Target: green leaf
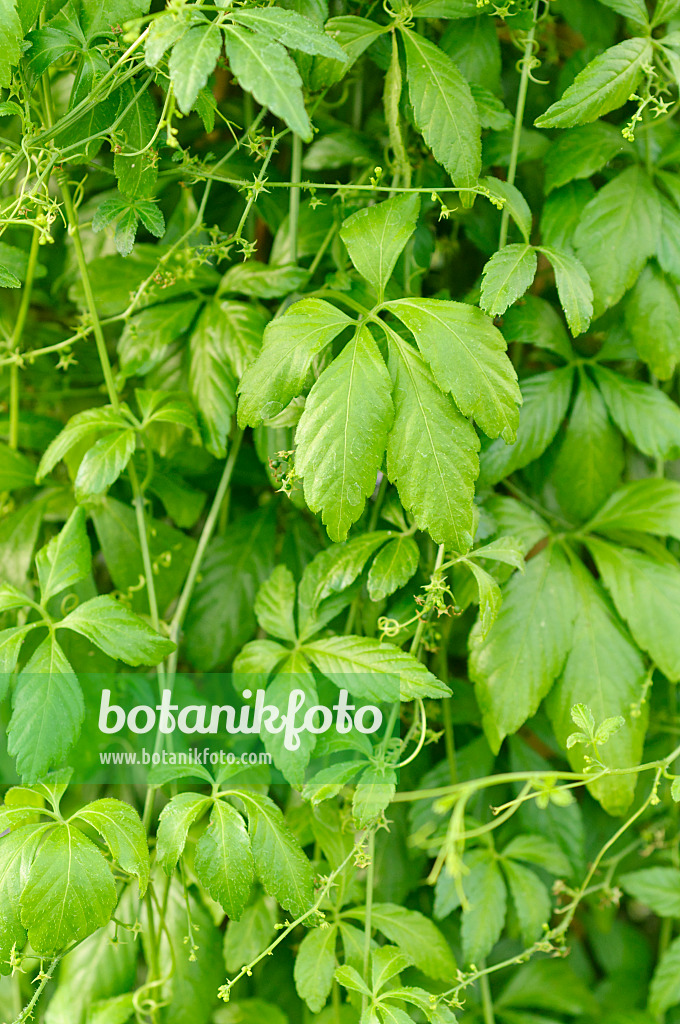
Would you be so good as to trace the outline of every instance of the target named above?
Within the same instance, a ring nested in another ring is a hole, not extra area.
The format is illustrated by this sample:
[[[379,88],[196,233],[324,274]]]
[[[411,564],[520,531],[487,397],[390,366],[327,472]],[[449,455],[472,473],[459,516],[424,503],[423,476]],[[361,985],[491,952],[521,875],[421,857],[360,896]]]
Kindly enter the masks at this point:
[[[623,443],[620,435],[609,419],[605,403],[600,392],[585,374],[581,372],[579,388],[566,431],[551,474],[558,500],[565,513],[576,523],[588,519],[613,491],[619,482],[624,465]]]
[[[131,199],[149,198],[153,193],[158,177],[156,162],[157,151],[153,148],[154,134],[156,127],[156,112],[154,103],[148,91],[136,97],[130,82],[123,93],[131,105],[122,121],[120,128],[125,137],[125,142],[120,152],[114,154],[114,172],[118,181],[118,188],[122,195]]]
[[[529,243],[532,226],[532,215],[530,207],[521,192],[513,184],[496,177],[490,176],[480,179],[480,185],[486,187],[493,196],[503,201],[503,208],[517,224],[525,242]]]
[[[402,536],[390,541],[383,547],[374,560],[369,571],[367,584],[369,595],[372,601],[380,601],[405,585],[413,576],[418,568],[420,553],[417,543],[412,537]]]
[[[500,439],[493,441],[480,455],[481,468],[480,481],[490,486],[541,456],[555,436],[566,413],[571,395],[574,373],[572,367],[565,367],[554,371],[528,378],[523,382],[521,387],[523,402],[516,442],[512,445],[507,445]]]
[[[9,676],[15,669],[23,642],[28,632],[35,627],[35,623],[27,626],[16,626],[0,631],[0,700],[4,700],[9,686]]]
[[[429,977],[444,980],[455,976],[456,964],[449,946],[441,932],[429,919],[419,912],[407,909],[392,903],[373,903],[370,924],[384,935],[412,960],[415,966]],[[361,920],[365,920],[365,907],[356,907],[349,910],[347,915]]]
[[[7,267],[0,265],[0,287],[5,288],[21,288],[21,280],[10,270]]]
[[[481,171],[481,132],[478,113],[470,89],[450,57],[434,44],[420,35],[404,29],[402,35],[406,56],[408,87],[415,123],[437,161],[449,172],[455,185],[471,189],[476,183]]]
[[[503,869],[515,907],[523,943],[527,946],[531,945],[543,935],[543,926],[549,924],[552,911],[550,896],[546,887],[539,877],[530,869],[511,861],[503,861]]]
[[[267,580],[261,584],[253,607],[260,626],[268,633],[282,639],[294,642],[297,637],[294,614],[296,592],[295,579],[287,567],[279,564]]]
[[[132,806],[120,800],[109,798],[102,798],[88,804],[77,812],[77,818],[90,824],[99,832],[109,848],[113,857],[124,871],[137,877],[139,884],[140,897],[144,895],[149,881],[149,855],[146,834],[138,813]]]
[[[80,464],[74,484],[76,496],[79,501],[88,496],[103,493],[123,472],[135,451],[137,440],[135,431],[130,428],[120,432],[115,431],[100,439],[89,449]]]
[[[199,302],[194,300],[161,304],[145,309],[127,321],[118,343],[118,354],[120,369],[127,376],[143,376],[162,362],[173,342],[189,328],[199,308]]]
[[[420,0],[413,8],[414,13],[416,17],[424,17],[451,19],[471,18],[479,16],[479,5],[477,0]]]
[[[248,828],[256,873],[267,893],[275,898],[284,908],[297,917],[309,910],[313,901],[313,875],[311,866],[277,805],[267,796],[243,791],[239,795],[246,807],[249,823]]]
[[[505,312],[503,319],[503,333],[508,343],[529,344],[546,349],[561,356],[565,361],[570,361],[574,354],[570,341],[561,319],[555,309],[545,299],[529,294],[521,301]]]
[[[560,848],[551,840],[541,835],[523,834],[515,837],[506,845],[503,851],[503,857],[528,862],[536,865],[559,877],[566,878],[571,875],[572,869],[568,859]]]
[[[231,806],[218,799],[214,804],[208,827],[197,843],[194,862],[195,870],[200,881],[212,898],[218,902],[232,920],[240,920],[248,900],[254,878],[254,866],[248,836],[242,816]]]
[[[629,442],[645,454],[653,458],[670,461],[680,457],[680,409],[662,390],[642,382],[631,380],[618,373],[600,366],[593,366],[593,373],[606,402],[612,418]]]
[[[479,964],[490,952],[500,937],[506,915],[506,889],[502,873],[495,859],[484,851],[479,851],[474,855],[475,861],[463,881],[463,888],[469,906],[463,909],[461,935],[466,963]]]
[[[422,662],[388,642],[382,643],[373,638],[348,635],[323,638],[307,643],[302,649],[322,674],[330,679],[340,688],[345,688],[360,697],[366,697],[380,701],[397,699],[396,685],[398,680],[400,699],[405,700],[429,697],[450,697],[449,689],[424,667]]]
[[[680,343],[677,332],[677,324],[680,317],[680,299],[677,285],[667,278],[654,263],[645,267],[627,301],[625,313],[626,323],[638,353],[658,378],[665,380],[671,378],[680,357]]]
[[[626,145],[618,129],[602,120],[567,131],[558,136],[547,152],[545,159],[545,190],[547,194],[575,179],[587,179],[604,168],[607,164],[623,151]]]
[[[224,954],[227,970],[231,973],[235,973],[253,960],[267,947],[274,936],[277,919],[277,910],[274,901],[267,897],[260,897],[246,909],[238,922],[230,920],[227,926],[224,943]]]
[[[164,236],[166,228],[165,221],[162,211],[152,202],[148,200],[137,201],[136,208],[140,219],[148,231],[156,237],[161,238]]]
[[[593,293],[588,274],[582,263],[570,253],[543,246],[539,249],[550,261],[554,269],[558,294],[568,324],[573,336],[577,336],[587,330],[593,314]]]
[[[12,76],[12,68],[18,64],[22,54],[22,47],[23,31],[16,8],[17,6],[15,0],[0,0],[0,88],[9,88]]]
[[[88,638],[109,656],[134,666],[145,665],[156,665],[175,649],[174,642],[160,635],[142,619],[110,595],[100,595],[80,605],[57,624],[58,628],[72,630]]]
[[[261,298],[273,298],[285,295],[303,288],[309,279],[309,271],[294,264],[283,265],[265,264],[254,259],[233,265],[223,276],[220,288],[220,293],[229,292],[243,294]]]
[[[657,478],[648,478],[627,483],[614,494],[599,510],[588,524],[588,529],[600,532],[639,531],[680,539],[680,485],[677,481]]]
[[[532,283],[536,274],[537,262],[536,250],[530,244],[509,244],[494,254],[485,265],[483,273],[480,304],[485,311],[494,316],[499,316],[514,302],[525,293]]]
[[[262,351],[254,363],[246,369],[238,389],[239,397],[238,421],[240,426],[257,426],[279,413],[302,389],[313,359],[338,335],[354,321],[325,300],[310,298],[295,303],[286,312],[269,323],[264,333]]]
[[[38,482],[48,475],[73,447],[83,441],[90,435],[99,431],[110,431],[128,428],[129,424],[120,413],[108,406],[86,409],[72,416],[66,426],[61,432],[48,446],[40,461],[36,477]]]
[[[261,33],[263,38],[274,39],[289,48],[311,54],[317,54],[344,63],[348,60],[344,50],[332,37],[326,34],[310,19],[290,10],[274,7],[264,9],[252,8],[235,9],[232,13],[232,21]]]
[[[10,956],[14,947],[19,951],[26,945],[26,932],[21,922],[20,903],[21,892],[37,850],[47,826],[43,825],[28,824],[14,829],[0,841],[0,898],[2,899],[3,913],[0,919],[0,952],[1,974],[8,973]]]
[[[167,875],[172,875],[185,847],[189,831],[193,824],[203,816],[211,805],[211,798],[194,793],[185,792],[172,798],[161,812],[157,833],[157,861]]]
[[[627,873],[618,877],[618,883],[627,894],[651,909],[654,913],[661,917],[678,917],[680,913],[680,874],[676,868],[658,866]]]
[[[396,196],[384,202],[358,210],[344,221],[340,233],[354,266],[376,291],[381,301],[398,258],[415,230],[420,206],[419,195],[409,193]]]
[[[126,1024],[134,1012],[134,993],[127,993],[105,1000],[97,1001],[91,1005],[88,1015],[87,1024]]]
[[[364,327],[357,332],[353,340],[321,375],[310,392],[296,434],[296,471],[303,479],[305,499],[311,510],[320,513],[332,540],[344,540],[350,527],[361,515],[366,500],[374,491],[393,415],[390,378],[377,346],[368,329]]]
[[[497,619],[486,640],[479,644],[471,636],[470,676],[476,685],[476,692],[488,741],[493,750],[497,751],[506,735],[516,732],[536,711],[562,669],[571,645],[575,612],[573,575],[566,557],[559,546],[554,543],[529,560],[524,575],[514,575],[505,588],[503,604]]]
[[[383,946],[375,949],[372,954],[371,977],[373,992],[379,992],[389,980],[393,978],[412,964],[412,959],[395,947]]]
[[[115,34],[117,26],[121,26],[126,21],[147,14],[150,5],[148,0],[82,0],[79,6],[80,22],[88,41],[102,35],[110,36]]]
[[[676,938],[667,948],[661,957],[656,967],[650,986],[648,1007],[651,1014],[657,1019],[664,1014],[667,1009],[680,1003],[680,938]]]
[[[259,353],[267,321],[257,306],[223,299],[219,304],[224,341],[224,346],[227,357],[237,377],[241,378],[246,368],[255,360]]]
[[[51,767],[59,766],[78,737],[84,716],[84,702],[81,688],[77,678],[53,635],[42,641],[19,676],[13,699],[13,713],[8,728],[8,751],[16,758],[17,770],[28,781],[34,781],[45,774]]]
[[[505,339],[487,316],[474,306],[464,303],[419,298],[413,299],[404,298],[387,303],[386,307],[412,332],[423,356],[430,365],[435,380],[442,390],[450,392],[463,415],[474,417],[487,435],[494,438],[501,435],[508,444],[514,441],[519,418],[520,393],[514,368],[507,356]]]
[[[574,565],[576,613],[572,648],[567,658],[562,676],[548,699],[547,708],[558,740],[564,747],[573,729],[570,710],[577,702],[587,702],[598,723],[609,716],[624,715],[627,723],[597,752],[604,764],[615,768],[628,768],[640,762],[647,723],[646,705],[638,717],[631,716],[631,709],[639,700],[645,673],[644,663],[636,647],[599,586],[581,564]],[[623,814],[632,801],[636,783],[635,776],[620,775],[601,779],[589,785],[591,792],[611,814]],[[566,752],[574,771],[582,771],[584,766],[584,751],[573,747]]]
[[[357,783],[354,794],[352,808],[354,820],[359,829],[364,829],[379,820],[383,820],[384,812],[391,802],[396,791],[397,777],[394,769],[391,765],[375,764],[369,766],[362,774]]]
[[[36,468],[33,462],[28,457],[4,444],[0,444],[0,491],[11,491],[26,487],[33,487],[35,483],[35,476]]]
[[[92,555],[86,529],[86,515],[84,509],[77,507],[71,514],[59,534],[52,538],[36,555],[36,566],[39,579],[42,605],[46,604],[52,597],[82,580],[90,571]]]
[[[56,825],[48,831],[38,850],[21,896],[21,919],[33,949],[40,955],[52,954],[73,941],[81,940],[109,922],[117,901],[116,888],[112,874],[101,852],[76,829],[66,823]]]
[[[395,419],[387,444],[387,469],[389,478],[397,487],[402,504],[410,512],[419,528],[428,531],[436,543],[445,543],[450,550],[466,552],[472,544],[474,482],[478,473],[478,438],[470,422],[463,417],[451,400],[438,389],[424,361],[410,346],[391,333],[389,366],[394,385]]]
[[[660,203],[651,181],[642,169],[636,166],[625,170],[601,189],[585,208],[574,237],[576,252],[589,274],[594,296],[594,313],[596,317],[619,301],[636,280],[645,263],[657,250],[660,221]]]
[[[189,345],[190,356],[189,377],[190,391],[198,412],[199,425],[206,449],[217,458],[224,458],[232,416],[236,407],[236,377],[225,350],[229,340],[223,329],[223,317],[218,303],[212,302],[206,304],[192,333]]]
[[[144,45],[145,61],[148,67],[155,68],[169,48],[174,45],[187,30],[187,19],[181,15],[185,12],[181,12],[179,17],[175,11],[168,11],[153,18],[148,28],[148,34]]]
[[[262,36],[233,25],[225,28],[225,42],[226,52],[234,75],[243,89],[251,93],[258,102],[284,121],[290,129],[307,141],[311,141],[312,127],[305,109],[302,91],[302,81],[294,62],[279,43],[265,40]]]
[[[649,24],[649,18],[646,6],[644,0],[599,0],[607,6],[626,18],[640,25],[645,26]]]
[[[478,639],[482,640],[486,638],[496,618],[502,602],[502,596],[500,588],[496,580],[476,563],[466,560],[465,563],[474,575],[477,584],[479,604],[479,614],[477,632]]]
[[[274,566],[275,524],[274,508],[271,504],[268,509],[260,509],[242,516],[232,524],[224,537],[215,538],[209,546],[185,621],[185,640],[187,654],[192,665],[201,671],[209,671],[230,661],[244,643],[254,635],[256,626],[253,604],[259,585],[271,572]],[[220,601],[215,601],[215,592],[221,593]]]
[[[680,597],[680,569],[674,564],[659,561],[646,554],[590,537],[587,542],[603,581],[609,591],[620,614],[627,622],[635,640],[642,649],[646,651],[671,682],[680,681],[680,637],[673,625],[675,608]]]
[[[294,976],[297,993],[313,1013],[318,1014],[323,1008],[331,992],[336,964],[335,949],[337,938],[337,925],[326,924],[313,929],[304,936],[295,959]]]
[[[552,106],[535,121],[536,126],[542,128],[566,128],[593,121],[605,114],[624,105],[635,91],[643,70],[643,65],[651,63],[652,51],[650,38],[636,37],[624,41],[600,53],[577,75],[575,80]]]
[[[194,106],[200,90],[205,86],[209,76],[213,71],[220,53],[222,44],[222,35],[216,24],[210,24],[193,27],[174,44],[169,61],[169,71],[174,93],[181,111],[186,114],[190,112]]]
[[[657,0],[652,21],[652,26],[654,27],[660,24],[667,22],[678,13],[680,6],[680,0]]]

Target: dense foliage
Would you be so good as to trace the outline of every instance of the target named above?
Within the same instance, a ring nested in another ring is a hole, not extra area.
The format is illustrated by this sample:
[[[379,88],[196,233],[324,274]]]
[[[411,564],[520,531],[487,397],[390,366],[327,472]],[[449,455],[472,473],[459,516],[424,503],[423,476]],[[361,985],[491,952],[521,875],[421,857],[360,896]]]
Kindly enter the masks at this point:
[[[680,423],[676,369],[680,353],[680,0],[280,0],[267,6],[218,0],[59,0],[0,0],[0,294],[1,298],[0,743],[0,1017],[58,1024],[243,1024],[459,1022],[648,1024],[680,1020],[680,883],[677,683],[680,679]],[[153,706],[166,688],[184,705],[212,699],[255,678],[281,709],[294,686],[331,705],[339,688],[392,709],[393,736],[310,735],[292,752],[274,735],[241,737],[237,751],[269,751],[272,767],[160,767],[147,786],[102,775],[100,753],[117,745],[96,727],[101,679],[118,700]]]

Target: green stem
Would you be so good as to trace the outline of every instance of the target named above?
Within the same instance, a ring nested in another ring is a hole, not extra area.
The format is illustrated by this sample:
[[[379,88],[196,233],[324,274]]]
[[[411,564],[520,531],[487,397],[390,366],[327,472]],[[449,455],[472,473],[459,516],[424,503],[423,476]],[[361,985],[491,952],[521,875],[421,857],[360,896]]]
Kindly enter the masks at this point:
[[[19,426],[19,414],[20,374],[19,357],[23,332],[30,304],[33,283],[37,262],[40,233],[36,227],[33,232],[29,255],[25,281],[20,304],[10,344],[10,348],[16,359],[11,365],[10,370],[9,436],[9,446],[14,449],[18,448]]]
[[[495,1019],[493,1003],[490,988],[489,979],[487,974],[483,974],[479,980],[482,999],[483,1014],[484,1024],[495,1024]],[[486,967],[483,963],[482,967]]]
[[[160,976],[158,952],[154,919],[153,904],[150,885],[145,895],[144,900],[147,913],[147,929],[149,960],[147,981],[147,985],[158,980]],[[154,1024],[158,1019],[157,1009],[155,1007],[151,1012],[150,1017]]]
[[[370,985],[369,976],[369,967],[371,943],[373,895],[375,877],[374,873],[375,867],[375,834],[373,831],[368,838],[368,854],[369,862],[367,867],[366,884],[365,917],[363,963],[363,976],[366,984]],[[368,1005],[368,996],[364,995],[362,999],[362,1013],[366,1012]]]
[[[61,958],[61,955],[57,955],[53,960],[43,976],[30,1001],[19,1014],[13,1022],[13,1024],[22,1024],[33,1018],[33,1011],[46,986],[51,979],[55,969]]]
[[[120,405],[104,336],[97,310],[79,230],[77,215],[74,208],[71,195],[66,181],[62,177],[60,184],[68,225],[68,229],[73,241],[76,259],[82,282],[88,310],[92,319],[92,328],[95,338],[98,353],[111,406],[115,411],[119,411]]]
[[[507,181],[510,185],[514,184],[518,163],[519,152],[528,87],[530,68],[530,63],[533,52],[539,2],[535,0],[533,11],[533,24],[526,38],[515,115],[515,119]],[[503,210],[500,231],[499,248],[506,246],[509,223],[509,211],[506,204]]]
[[[289,223],[290,257],[292,263],[297,263],[298,255],[298,242],[297,238],[299,221],[300,199],[300,188],[296,185],[301,181],[302,159],[302,139],[294,133],[292,145],[291,180],[295,185],[291,188],[289,196]]]

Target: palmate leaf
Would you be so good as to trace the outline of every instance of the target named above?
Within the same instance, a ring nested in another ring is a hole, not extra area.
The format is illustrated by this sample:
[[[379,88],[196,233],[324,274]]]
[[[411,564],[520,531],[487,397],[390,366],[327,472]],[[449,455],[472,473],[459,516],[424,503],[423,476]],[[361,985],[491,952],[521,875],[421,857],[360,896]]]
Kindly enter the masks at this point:
[[[296,470],[303,480],[305,498],[312,511],[319,512],[332,540],[344,540],[350,527],[361,515],[365,501],[374,490],[393,416],[390,378],[377,346],[368,329],[363,327],[321,375],[310,392],[296,434]]]
[[[498,750],[505,736],[516,731],[536,711],[562,669],[572,642],[574,617],[576,613],[573,574],[566,556],[557,543],[553,543],[528,561],[524,575],[515,574],[505,589],[503,603],[495,623],[484,642],[476,643],[474,631],[471,637],[470,676],[474,681],[486,735],[492,750]]]
[[[295,64],[280,44],[266,39],[260,34],[232,25],[225,28],[225,48],[233,73],[244,90],[252,93],[256,100],[283,120],[290,129],[307,141],[312,138],[312,128],[304,103],[301,79]]]
[[[652,54],[651,40],[644,37],[636,37],[622,42],[600,54],[579,73],[572,85],[568,87],[558,101],[535,121],[536,126],[542,128],[566,128],[593,121],[599,117],[623,105],[634,91],[643,71],[643,65],[650,63]]]
[[[574,731],[570,711],[574,704],[587,702],[597,722],[616,715],[624,715],[626,724],[597,751],[604,765],[615,768],[627,768],[639,763],[647,725],[647,705],[642,706],[639,717],[633,717],[629,710],[639,699],[645,674],[644,662],[638,650],[600,587],[580,563],[574,563],[576,613],[572,645],[561,677],[548,698],[546,706],[559,742],[567,751],[567,756],[575,772],[584,770],[584,750],[580,747],[567,748],[567,738]],[[632,801],[636,784],[635,776],[620,775],[598,780],[588,785],[591,792],[611,814],[623,814]]]
[[[53,634],[40,644],[19,676],[13,699],[13,711],[8,728],[8,750],[16,759],[17,770],[27,781],[35,781],[51,768],[60,764],[78,737],[84,716],[83,694],[77,678]]]
[[[415,229],[421,201],[417,194],[405,194],[357,211],[343,222],[340,235],[357,270],[376,290],[381,300],[398,258]]]
[[[387,467],[389,479],[396,484],[402,504],[413,516],[419,528],[427,530],[437,543],[443,543],[452,550],[466,552],[472,544],[474,482],[477,476],[479,441],[471,424],[439,389],[420,355],[396,335],[390,333],[389,369],[394,383],[395,420],[387,442]]]
[[[257,426],[279,413],[302,389],[314,356],[320,353],[342,331],[353,324],[352,320],[333,305],[321,299],[309,298],[293,304],[285,313],[271,321],[265,329],[261,353],[253,364],[246,369],[238,389],[239,397],[238,420],[240,426]]]
[[[410,299],[404,298],[387,303],[386,307],[403,322],[413,334],[422,354],[429,363],[438,386],[452,394],[463,415],[473,417],[489,437],[501,436],[508,444],[515,440],[521,397],[515,371],[506,353],[506,343],[500,332],[480,310],[470,304],[423,298]]]
[[[406,56],[408,88],[416,125],[436,159],[450,174],[455,185],[470,188],[475,185],[481,171],[481,129],[476,106],[468,85],[449,56],[424,37],[409,30],[403,30],[402,35]]]

